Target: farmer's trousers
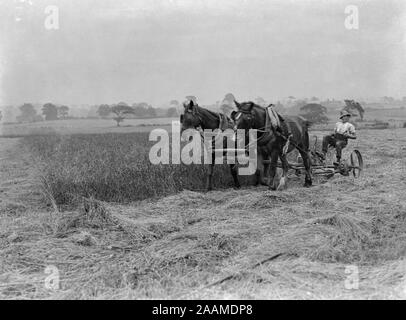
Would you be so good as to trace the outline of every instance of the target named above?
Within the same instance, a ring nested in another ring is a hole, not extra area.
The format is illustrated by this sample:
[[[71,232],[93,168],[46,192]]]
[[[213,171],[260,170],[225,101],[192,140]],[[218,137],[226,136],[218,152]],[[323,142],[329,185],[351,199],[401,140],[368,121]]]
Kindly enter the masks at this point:
[[[338,163],[341,159],[342,149],[344,149],[347,145],[348,141],[345,139],[341,139],[335,135],[327,135],[323,137],[322,147],[322,151],[327,154],[328,147],[331,146],[335,148],[336,149],[336,153],[337,161]]]

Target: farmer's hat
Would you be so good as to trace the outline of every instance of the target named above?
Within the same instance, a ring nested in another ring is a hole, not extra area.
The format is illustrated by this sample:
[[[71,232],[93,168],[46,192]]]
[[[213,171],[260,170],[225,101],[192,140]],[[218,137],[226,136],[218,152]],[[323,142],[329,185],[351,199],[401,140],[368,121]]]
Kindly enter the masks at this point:
[[[343,110],[340,112],[340,116],[339,118],[341,119],[346,116],[350,116],[350,117],[352,116],[351,113],[347,112],[349,111]]]

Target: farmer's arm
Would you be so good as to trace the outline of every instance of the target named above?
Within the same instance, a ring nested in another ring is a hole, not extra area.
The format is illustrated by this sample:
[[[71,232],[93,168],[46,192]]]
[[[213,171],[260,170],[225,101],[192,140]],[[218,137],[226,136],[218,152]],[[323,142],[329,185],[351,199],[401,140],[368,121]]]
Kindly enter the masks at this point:
[[[347,135],[345,136],[349,139],[356,139],[356,137],[357,139],[355,130],[354,126],[350,126],[348,130],[345,135]]]
[[[331,135],[335,135],[338,131],[338,129],[339,123],[337,123],[335,124],[334,133]]]

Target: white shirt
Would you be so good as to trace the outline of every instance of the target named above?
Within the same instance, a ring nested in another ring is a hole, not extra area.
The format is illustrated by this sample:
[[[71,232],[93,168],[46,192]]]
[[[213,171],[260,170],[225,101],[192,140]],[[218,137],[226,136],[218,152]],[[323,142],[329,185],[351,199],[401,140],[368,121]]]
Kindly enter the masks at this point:
[[[335,126],[335,132],[341,134],[348,134],[355,135],[355,126],[348,122],[345,123],[341,122],[337,122]]]

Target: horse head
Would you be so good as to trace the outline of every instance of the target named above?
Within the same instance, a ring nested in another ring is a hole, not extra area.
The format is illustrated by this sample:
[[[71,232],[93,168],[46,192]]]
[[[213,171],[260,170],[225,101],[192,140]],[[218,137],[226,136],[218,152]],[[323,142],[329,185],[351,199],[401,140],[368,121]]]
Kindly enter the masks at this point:
[[[183,103],[184,109],[184,113],[180,115],[181,131],[182,133],[184,130],[191,129],[196,129],[202,126],[201,120],[198,113],[197,106],[191,99],[188,103]]]
[[[262,126],[261,115],[264,111],[264,108],[261,107],[250,101],[248,102],[238,103],[236,100],[235,103],[238,110],[231,113],[231,117],[234,122],[234,129],[242,129],[246,130],[253,129],[258,129]]]

